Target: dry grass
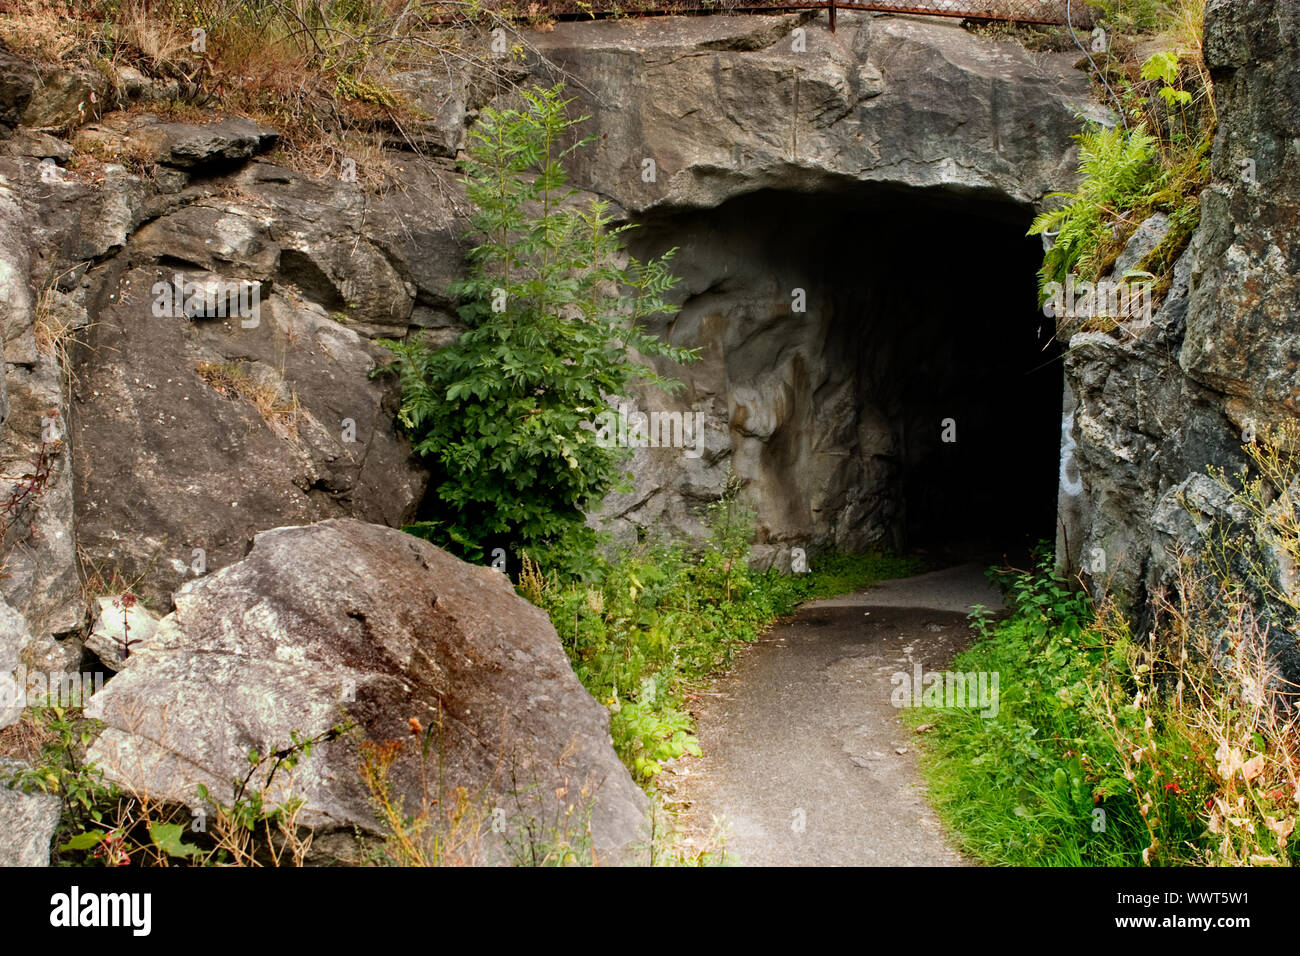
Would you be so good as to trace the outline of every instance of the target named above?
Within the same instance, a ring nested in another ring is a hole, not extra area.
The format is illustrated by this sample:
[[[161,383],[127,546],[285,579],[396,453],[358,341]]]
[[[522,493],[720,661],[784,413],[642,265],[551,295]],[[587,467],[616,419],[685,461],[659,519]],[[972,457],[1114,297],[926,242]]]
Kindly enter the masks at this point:
[[[0,44],[16,55],[44,64],[56,64],[72,57],[86,46],[89,32],[86,26],[72,22],[62,16],[65,4],[36,0],[25,2],[11,2],[0,3]]]
[[[1048,53],[1078,50],[1066,27],[1034,24],[1022,24],[990,21],[988,22],[964,22],[963,26],[971,33],[993,40],[1012,40],[1020,44],[1022,48],[1031,53]]]
[[[74,270],[69,270],[47,282],[37,295],[34,305],[33,335],[39,351],[54,358],[70,384],[75,385],[76,379],[69,357],[69,351],[79,330],[75,315],[59,307],[60,292],[57,287],[58,282]]]
[[[154,554],[145,570],[133,579],[128,579],[118,567],[106,568],[97,566],[86,552],[78,545],[77,552],[77,561],[80,573],[83,599],[87,605],[93,605],[100,597],[114,597],[127,593],[138,594],[138,587],[152,568],[159,555]]]
[[[77,0],[57,4],[46,0],[0,0],[0,38],[11,50],[43,62],[89,65],[116,83],[117,68],[130,65],[153,79],[180,85],[176,101],[147,104],[149,111],[188,121],[211,121],[215,109],[252,118],[281,131],[280,159],[312,175],[331,175],[344,157],[356,159],[359,185],[383,189],[394,181],[380,151],[384,141],[404,141],[419,154],[406,131],[425,114],[397,92],[396,75],[414,68],[445,76],[447,94],[467,74],[494,91],[510,88],[513,65],[531,47],[508,4],[492,10],[470,0],[372,0],[361,5],[347,0],[263,0],[254,6],[237,0]],[[492,52],[489,31],[500,29],[509,37],[510,54],[500,58]],[[203,51],[192,49],[194,27],[205,30]],[[547,29],[546,18],[532,16],[536,29]]]
[[[430,727],[424,728],[416,717],[409,718],[410,734],[405,740],[361,743],[359,774],[386,835],[376,863],[399,866],[473,866],[503,863],[525,866],[597,865],[589,819],[593,798],[592,790],[564,783],[554,791],[555,801],[542,820],[535,814],[550,801],[540,799],[536,780],[519,780],[522,771],[508,754],[504,736],[495,771],[472,792],[464,785],[446,785],[443,777],[440,713]],[[419,790],[414,807],[393,791],[392,770],[399,761],[419,768]],[[555,764],[562,768],[572,754],[566,750]]]
[[[1162,34],[1165,48],[1177,52],[1181,63],[1187,64],[1196,79],[1196,87],[1204,90],[1204,98],[1209,114],[1209,126],[1212,130],[1217,123],[1217,109],[1215,104],[1213,82],[1204,58],[1203,30],[1206,0],[1176,0],[1170,6],[1168,25]]]
[[[157,161],[153,150],[146,142],[115,137],[106,137],[83,135],[75,138],[73,154],[67,167],[92,179],[103,177],[107,165],[120,165],[136,176],[152,178],[157,168]]]
[[[40,351],[56,356],[62,365],[66,365],[66,349],[73,331],[72,325],[53,308],[58,291],[52,284],[42,290],[36,299],[33,331],[37,347]]]
[[[158,15],[149,8],[156,6],[144,0],[125,0],[117,8],[116,38],[119,44],[136,51],[155,72],[174,72],[180,67],[181,61],[191,57],[191,29],[180,20]]]
[[[647,866],[698,867],[725,865],[733,860],[727,854],[726,847],[730,826],[726,819],[713,817],[706,826],[685,822],[689,815],[679,812],[685,808],[670,802],[663,792],[650,793],[650,834],[646,846]]]
[[[17,722],[0,730],[0,756],[16,759],[29,766],[37,764],[44,750],[56,740],[56,735],[42,722],[38,719],[36,713],[29,708],[24,710]]]
[[[419,746],[419,741],[392,740],[384,742],[365,741],[360,744],[360,775],[386,833],[383,851],[385,862],[401,867],[470,866],[481,864],[485,857],[485,837],[493,814],[483,794],[474,799],[462,785],[439,795],[436,783],[431,779],[426,749],[422,759],[422,793],[419,807],[407,807],[401,797],[394,793],[391,778],[392,766],[412,748]],[[413,734],[418,733],[419,723],[412,718]]]
[[[298,433],[298,425],[303,412],[295,391],[286,388],[282,375],[260,379],[254,377],[239,364],[204,362],[196,366],[196,372],[201,380],[228,398],[243,398],[252,403],[265,423],[279,436],[287,440],[296,440]]]
[[[1231,480],[1220,471],[1218,479],[1229,495],[1232,523],[1214,529],[1202,554],[1180,556],[1170,591],[1156,596],[1160,619],[1145,641],[1129,640],[1126,623],[1109,609],[1099,614],[1097,629],[1110,645],[1123,649],[1136,684],[1136,697],[1127,699],[1134,689],[1102,685],[1098,690],[1107,729],[1138,799],[1150,840],[1142,859],[1151,863],[1181,849],[1160,846],[1162,791],[1178,778],[1195,780],[1199,811],[1210,840],[1198,863],[1221,866],[1287,865],[1300,803],[1300,688],[1283,678],[1277,657],[1279,646],[1297,640],[1292,624],[1300,613],[1300,592],[1293,574],[1300,556],[1300,466],[1293,454],[1300,428],[1276,429],[1245,446],[1254,469]]]
[[[1126,642],[1117,616],[1102,614],[1097,631],[1128,651],[1130,668],[1137,681],[1137,694],[1130,702],[1117,687],[1102,684],[1098,694],[1125,778],[1132,784],[1150,840],[1142,856],[1147,863],[1180,855],[1180,847],[1161,847],[1162,822],[1156,809],[1165,803],[1163,789],[1177,780],[1196,780],[1204,825],[1214,841],[1197,862],[1211,866],[1285,865],[1300,803],[1300,723],[1294,705],[1296,688],[1282,681],[1269,657],[1267,635],[1249,601],[1199,577],[1193,561],[1183,562],[1175,599],[1163,603],[1165,623],[1159,641]],[[1147,714],[1144,723],[1125,718],[1124,711]],[[1206,627],[1211,600],[1218,626]],[[1176,740],[1179,753],[1169,752],[1170,742]]]
[[[394,188],[401,180],[402,169],[390,153],[384,149],[379,138],[374,133],[355,127],[341,129],[332,135],[303,138],[284,137],[269,154],[269,159],[321,178],[342,179],[347,165],[358,186],[374,194],[381,194]]]
[[[217,192],[218,197],[228,203],[247,206],[252,205],[258,205],[262,202],[256,195],[248,191],[241,183],[231,180],[223,184]]]

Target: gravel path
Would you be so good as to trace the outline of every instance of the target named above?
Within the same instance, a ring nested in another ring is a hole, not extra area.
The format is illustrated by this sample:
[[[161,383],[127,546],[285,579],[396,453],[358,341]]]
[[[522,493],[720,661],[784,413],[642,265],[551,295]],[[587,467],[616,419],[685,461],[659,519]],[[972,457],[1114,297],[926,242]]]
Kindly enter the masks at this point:
[[[964,566],[884,583],[856,594],[805,605],[791,623],[776,627],[742,654],[731,671],[698,700],[696,712],[704,758],[679,761],[661,777],[661,787],[683,806],[682,820],[693,839],[702,839],[718,818],[727,826],[726,848],[733,862],[743,865],[964,865],[964,859],[947,845],[940,826],[925,799],[915,760],[914,735],[903,725],[890,701],[893,673],[943,669],[968,638],[965,616],[972,604],[1000,607],[1000,598],[983,577],[983,565]]]

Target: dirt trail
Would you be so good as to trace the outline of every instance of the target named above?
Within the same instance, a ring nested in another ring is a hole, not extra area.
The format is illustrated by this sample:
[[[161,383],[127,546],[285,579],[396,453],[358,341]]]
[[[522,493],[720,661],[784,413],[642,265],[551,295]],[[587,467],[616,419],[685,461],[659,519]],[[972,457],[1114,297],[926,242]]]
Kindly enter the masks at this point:
[[[914,737],[890,701],[893,673],[943,669],[968,638],[965,617],[972,604],[1000,607],[1000,598],[984,578],[982,564],[964,566],[884,583],[855,594],[805,605],[790,623],[773,629],[743,653],[731,671],[698,700],[697,717],[704,758],[686,761],[660,779],[671,798],[686,803],[682,819],[690,832],[706,833],[715,817],[728,823],[727,851],[740,865],[964,865],[964,859],[950,848],[926,800],[916,765]]]

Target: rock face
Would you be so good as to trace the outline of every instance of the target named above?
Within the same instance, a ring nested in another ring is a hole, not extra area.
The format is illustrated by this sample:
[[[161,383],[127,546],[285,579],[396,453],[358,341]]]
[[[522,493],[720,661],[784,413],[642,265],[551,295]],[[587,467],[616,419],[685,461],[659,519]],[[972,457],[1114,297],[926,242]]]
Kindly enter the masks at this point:
[[[67,436],[67,405],[58,353],[45,333],[62,323],[75,323],[75,316],[56,297],[34,295],[31,278],[37,271],[41,242],[29,232],[32,221],[21,178],[35,175],[35,165],[0,155],[0,328],[3,334],[5,366],[0,401],[3,418],[0,443],[0,544],[5,572],[0,582],[6,606],[22,615],[27,633],[18,650],[21,664],[30,668],[58,673],[74,664],[81,653],[75,644],[59,640],[80,627],[85,611],[77,569],[73,521],[73,480]],[[6,663],[0,678],[6,677],[14,665]]]
[[[27,623],[21,615],[6,603],[0,603],[0,728],[10,726],[20,718],[25,701],[25,682],[25,673],[20,672],[16,678],[15,673],[26,664],[32,644],[32,637]]]
[[[248,558],[187,585],[176,595],[176,609],[131,655],[120,674],[94,697],[88,712],[109,724],[90,755],[114,777],[193,806],[200,782],[220,796],[248,772],[248,751],[267,753],[287,745],[293,732],[312,738],[343,722],[355,723],[355,732],[320,745],[296,772],[293,791],[306,799],[306,823],[329,830],[351,828],[377,833],[375,814],[359,775],[358,743],[410,740],[412,719],[435,732],[427,774],[443,781],[442,798],[463,784],[490,812],[499,806],[511,822],[511,838],[526,820],[580,837],[585,812],[598,854],[622,852],[639,839],[645,799],[609,745],[608,715],[579,684],[544,613],[514,594],[504,575],[464,563],[409,535],[354,520],[332,520],[306,527],[283,528],[258,534]],[[422,799],[418,738],[408,745],[392,769],[393,789],[413,812]]]
[[[1173,285],[1151,326],[1135,334],[1080,333],[1072,337],[1065,362],[1071,409],[1063,433],[1061,497],[1062,530],[1057,551],[1091,578],[1096,597],[1110,593],[1139,616],[1150,593],[1167,580],[1174,564],[1169,547],[1196,547],[1197,539],[1173,540],[1154,523],[1157,512],[1175,505],[1182,482],[1194,476],[1208,480],[1205,467],[1212,463],[1231,469],[1244,462],[1239,435],[1223,413],[1222,397],[1186,376],[1178,365],[1178,349],[1185,336],[1192,254],[1189,250],[1176,265]]]
[[[6,301],[3,474],[21,476],[9,492],[41,486],[7,538],[4,596],[29,624],[28,668],[76,670],[90,613],[82,580],[98,593],[131,587],[162,614],[183,582],[240,560],[257,531],[346,515],[396,527],[415,516],[427,481],[395,424],[395,383],[369,374],[385,357],[373,339],[424,329],[439,341],[458,333],[447,286],[464,271],[463,198],[451,160],[482,103],[494,101],[502,78],[551,82],[555,68],[571,70],[598,145],[580,153],[573,180],[642,221],[645,255],[686,238],[685,210],[731,222],[727,254],[703,224],[691,228],[681,320],[662,331],[679,343],[707,346],[707,360],[681,374],[688,386],[671,410],[702,415],[690,456],[637,452],[634,492],[610,501],[605,518],[627,540],[648,527],[698,533],[700,507],[722,489],[729,468],[744,479],[760,512],[760,560],[786,563],[792,548],[895,542],[915,516],[895,492],[900,476],[929,474],[943,462],[911,441],[958,392],[927,403],[896,395],[902,344],[923,336],[879,319],[893,304],[871,289],[842,294],[815,252],[828,219],[791,212],[797,223],[751,229],[740,203],[755,196],[765,217],[814,189],[832,206],[848,190],[869,220],[886,222],[894,194],[968,200],[1018,230],[1044,192],[1071,184],[1074,112],[1088,108],[1087,83],[1067,55],[1028,55],[1015,44],[976,37],[948,24],[846,13],[835,35],[810,16],[710,18],[563,25],[537,37],[540,57],[448,86],[441,72],[413,71],[400,84],[428,116],[405,132],[434,157],[388,152],[401,187],[379,195],[346,181],[305,176],[266,160],[277,132],[238,117],[191,125],[115,108],[173,96],[178,91],[127,70],[114,81],[0,59],[0,145],[0,293]],[[952,337],[924,362],[931,373],[971,341]],[[754,233],[799,234],[799,256]],[[65,389],[59,371],[60,350],[79,329]],[[187,310],[188,289],[211,294],[204,308]],[[791,289],[803,288],[811,305],[795,314]]]
[[[14,771],[24,769],[20,763],[0,758],[0,833],[4,834],[0,842],[0,867],[40,867],[49,865],[51,844],[60,816],[61,800],[57,795],[41,793],[27,793],[8,785],[7,780]]]
[[[990,191],[1028,204],[1074,180],[1070,136],[1077,131],[1076,111],[1092,111],[1086,78],[1072,68],[1075,54],[1029,55],[1017,43],[976,37],[953,23],[846,13],[832,34],[824,19],[806,15],[783,17],[717,17],[564,24],[537,40],[540,51],[558,66],[583,79],[573,90],[599,144],[577,155],[576,179],[638,214],[656,207],[715,207],[734,196],[763,189],[833,189],[853,181]]]
[[[394,423],[395,404],[386,384],[370,378],[381,351],[313,303],[274,292],[261,301],[255,329],[241,315],[191,319],[173,314],[154,315],[154,285],[170,289],[177,274],[189,282],[241,281],[247,273],[218,278],[211,273],[153,267],[129,270],[115,284],[120,293],[101,310],[78,362],[74,432],[80,542],[93,561],[115,567],[127,581],[144,576],[137,589],[162,607],[183,578],[230,562],[243,554],[250,536],[268,526],[347,513],[396,526],[410,519],[423,491],[424,475],[413,463]],[[119,358],[110,364],[95,359],[107,350]]]
[[[1190,377],[1226,395],[1225,409],[1240,428],[1251,422],[1260,428],[1300,415],[1300,250],[1300,115],[1300,58],[1296,38],[1300,9],[1285,0],[1248,0],[1236,3],[1212,2],[1206,11],[1205,56],[1213,76],[1221,119],[1213,151],[1214,182],[1202,195],[1202,221],[1197,235],[1187,332],[1179,358],[1180,364]]]
[[[149,116],[93,127],[84,134],[123,149],[139,148],[168,167],[180,192],[140,196],[140,212],[128,217],[117,255],[87,276],[93,321],[76,353],[73,422],[80,544],[93,567],[111,569],[162,610],[184,577],[222,566],[242,555],[252,534],[267,527],[348,514],[396,526],[412,519],[427,480],[396,426],[394,383],[369,375],[386,354],[368,336],[405,334],[417,297],[435,305],[444,303],[440,273],[460,263],[414,255],[431,230],[442,230],[451,214],[441,209],[398,215],[395,201],[370,210],[367,197],[349,185],[321,183],[270,165],[243,161],[275,140],[271,132],[234,119],[204,127],[159,123]],[[209,175],[235,167],[233,178],[215,189]],[[369,215],[386,223],[372,234],[363,227]],[[155,213],[147,225],[133,232],[148,206]],[[186,310],[195,291],[203,295],[202,307]],[[185,186],[186,177],[202,173],[201,185]]]
[[[1076,406],[1064,446],[1078,468],[1077,482],[1063,482],[1063,500],[1074,498],[1073,512],[1083,515],[1064,552],[1075,567],[1090,571],[1095,593],[1109,589],[1140,615],[1153,591],[1169,581],[1175,551],[1196,554],[1211,520],[1226,518],[1225,494],[1206,475],[1207,466],[1225,467],[1230,474],[1245,460],[1241,445],[1252,433],[1294,418],[1300,407],[1300,315],[1296,277],[1300,272],[1300,152],[1295,137],[1300,125],[1300,54],[1295,40],[1300,11],[1286,0],[1210,0],[1205,18],[1205,55],[1212,72],[1220,120],[1212,156],[1213,181],[1201,196],[1201,221],[1186,255],[1178,264],[1171,294],[1149,329],[1121,340],[1091,332],[1072,339],[1066,377]],[[1294,641],[1282,627],[1278,651],[1292,681],[1300,676]]]
[[[1073,185],[1076,112],[1091,111],[1086,78],[1073,69],[1073,54],[1029,55],[1015,43],[990,42],[949,23],[846,14],[835,34],[809,15],[562,24],[538,40],[542,54],[583,81],[571,88],[597,145],[576,154],[575,181],[621,206],[638,225],[632,250],[643,258],[677,246],[679,316],[656,329],[678,345],[703,347],[703,362],[660,370],[686,383],[676,398],[647,393],[629,397],[629,410],[702,415],[702,435],[688,451],[648,447],[633,458],[634,492],[608,499],[602,518],[625,541],[650,528],[699,534],[701,505],[721,492],[729,469],[745,482],[747,499],[757,509],[759,562],[789,566],[792,549],[854,548],[916,540],[925,529],[968,520],[933,507],[950,495],[930,486],[943,473],[966,472],[968,511],[1000,514],[987,464],[958,459],[940,444],[941,422],[959,412],[967,450],[980,441],[988,458],[1017,456],[1009,429],[978,403],[999,401],[1006,378],[990,337],[954,317],[967,309],[957,296],[932,295],[932,277],[908,264],[947,262],[944,289],[974,288],[1022,261],[1031,211],[1045,193]],[[1008,290],[1008,355],[1035,338],[1031,287]],[[1055,429],[1060,370],[1056,382],[1031,404],[1024,430]],[[899,491],[904,475],[919,492],[909,505]],[[1050,456],[1039,480],[1051,489]],[[557,77],[539,66],[534,73],[544,83]],[[1005,240],[1000,260],[983,255]]]

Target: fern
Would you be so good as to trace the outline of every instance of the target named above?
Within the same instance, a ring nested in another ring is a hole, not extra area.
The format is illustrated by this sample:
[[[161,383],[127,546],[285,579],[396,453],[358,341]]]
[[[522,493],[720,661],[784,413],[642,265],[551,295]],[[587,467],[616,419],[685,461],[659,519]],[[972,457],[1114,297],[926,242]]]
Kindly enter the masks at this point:
[[[1167,176],[1160,161],[1159,143],[1142,125],[1129,131],[1093,125],[1075,137],[1080,144],[1080,171],[1082,178],[1078,191],[1053,193],[1047,198],[1065,200],[1061,206],[1037,215],[1028,234],[1057,233],[1054,242],[1046,252],[1040,274],[1040,301],[1046,301],[1045,287],[1052,282],[1064,283],[1071,272],[1082,273],[1086,278],[1095,279],[1098,265],[1097,254],[1114,235],[1112,228],[1115,224],[1131,227],[1137,220],[1129,214],[1147,205],[1164,184]]]

